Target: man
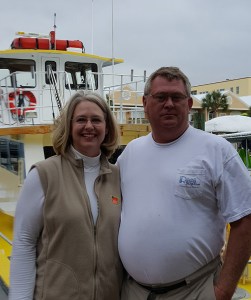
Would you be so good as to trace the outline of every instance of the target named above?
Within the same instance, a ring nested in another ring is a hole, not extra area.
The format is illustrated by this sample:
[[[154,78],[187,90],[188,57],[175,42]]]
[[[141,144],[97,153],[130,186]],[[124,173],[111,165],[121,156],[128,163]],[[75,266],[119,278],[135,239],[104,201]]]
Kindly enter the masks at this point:
[[[143,99],[144,109],[152,128],[152,133],[130,142],[118,160],[121,176],[123,202],[121,223],[119,235],[119,249],[122,262],[129,275],[124,284],[122,300],[166,299],[227,300],[231,299],[239,279],[251,253],[251,180],[247,170],[233,146],[223,138],[202,131],[189,126],[188,117],[193,101],[190,95],[191,86],[187,77],[176,67],[163,67],[154,72],[146,82]],[[230,235],[224,261],[221,268],[220,253],[224,243],[226,223],[231,225]]]

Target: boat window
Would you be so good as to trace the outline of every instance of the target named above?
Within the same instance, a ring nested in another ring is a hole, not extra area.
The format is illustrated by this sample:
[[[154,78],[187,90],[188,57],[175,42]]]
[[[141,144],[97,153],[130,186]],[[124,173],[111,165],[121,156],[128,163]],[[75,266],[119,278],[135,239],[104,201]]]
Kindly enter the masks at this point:
[[[50,84],[50,79],[49,81],[48,72],[50,68],[53,72],[57,72],[55,71],[57,70],[56,68],[56,62],[54,61],[46,61],[45,64],[45,71],[46,69],[45,80],[46,84]],[[55,79],[57,78],[55,73],[54,73]]]
[[[122,145],[118,147],[109,159],[109,162],[113,164],[115,164],[116,163],[118,158],[124,150],[126,146],[124,145]]]
[[[15,88],[22,87],[32,88],[36,86],[36,79],[34,75],[35,67],[35,63],[33,60],[17,59],[4,58],[0,58],[0,78],[2,78],[0,82],[0,86],[3,87],[11,87]]]
[[[1,80],[1,85],[2,87],[7,86],[11,86],[10,74],[10,73],[9,69],[0,69],[0,77],[5,79]]]
[[[4,138],[0,138],[0,167],[4,168],[14,173],[15,174],[17,174],[23,178],[25,173],[24,158],[24,146],[22,142],[11,140]]]
[[[82,89],[94,90],[98,89],[98,78],[97,71],[97,65],[92,63],[67,62],[65,64],[65,71],[67,75],[66,78],[66,82],[65,86],[67,90],[68,89],[70,88],[75,90]]]
[[[52,146],[45,146],[43,147],[44,153],[44,155],[45,159],[46,159],[56,154]]]

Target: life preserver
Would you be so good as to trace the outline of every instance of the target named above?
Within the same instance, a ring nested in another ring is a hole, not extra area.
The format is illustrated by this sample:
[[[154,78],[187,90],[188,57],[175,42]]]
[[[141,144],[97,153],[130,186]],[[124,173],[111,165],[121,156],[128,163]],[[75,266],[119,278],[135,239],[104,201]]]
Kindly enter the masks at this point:
[[[85,52],[85,48],[83,42],[79,40],[55,40],[55,35],[51,40],[44,38],[36,38],[24,37],[16,38],[12,41],[11,48],[12,49],[36,49],[47,50],[51,49],[65,51],[69,48],[77,48],[82,49],[82,52]]]
[[[25,115],[26,111],[36,110],[35,109],[36,103],[37,103],[35,95],[30,91],[17,90],[14,92],[9,93],[8,100],[8,106],[10,110],[11,113],[19,116],[21,115]],[[27,99],[28,101],[28,106],[27,103]]]

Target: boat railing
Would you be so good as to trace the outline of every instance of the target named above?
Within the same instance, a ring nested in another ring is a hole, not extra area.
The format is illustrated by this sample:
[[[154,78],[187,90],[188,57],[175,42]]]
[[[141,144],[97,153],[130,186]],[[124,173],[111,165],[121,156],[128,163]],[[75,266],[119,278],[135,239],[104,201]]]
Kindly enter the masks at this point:
[[[132,70],[130,74],[123,74],[105,73],[101,74],[102,79],[104,88],[103,89],[103,96],[108,102],[119,124],[139,124],[146,123],[142,101],[144,85],[147,78],[145,73],[142,75],[134,75]]]
[[[57,79],[55,73],[56,72],[53,72],[51,65],[48,65],[47,68],[47,75],[49,79],[50,87],[52,88],[56,101],[59,111],[62,109],[62,98],[60,89],[57,86]]]
[[[64,104],[66,99],[72,94],[70,82],[68,74],[65,72],[56,72],[49,69],[45,72],[34,72],[33,76],[36,78],[37,83],[24,85],[17,85],[16,77],[20,72],[15,72],[1,79],[0,80],[0,127],[21,126],[28,125],[53,124],[55,118]],[[21,106],[20,95],[25,94],[28,97],[34,97],[24,104],[24,100]],[[48,78],[48,84],[41,84],[41,78]]]
[[[31,74],[37,81],[33,81],[33,85],[27,80],[27,85],[21,86],[17,84],[16,77],[21,72],[15,72],[5,77],[0,80],[0,127],[17,127],[27,125],[34,125],[53,124],[62,107],[79,86],[73,85],[70,80],[68,72],[62,71],[54,71],[50,68],[45,72],[35,72]],[[95,83],[91,84],[91,79],[98,75],[99,83],[97,92],[100,92],[111,108],[119,124],[141,124],[146,122],[142,103],[143,89],[146,77],[144,76],[122,74],[98,73],[93,72],[92,74],[85,74],[89,79],[90,84],[86,85],[84,89],[95,90]],[[25,106],[20,105],[20,95],[28,91],[35,95],[36,103],[29,103]],[[41,78],[47,78],[48,84],[41,84]]]
[[[12,241],[1,232],[0,233],[0,237],[6,242],[10,245],[12,246]]]

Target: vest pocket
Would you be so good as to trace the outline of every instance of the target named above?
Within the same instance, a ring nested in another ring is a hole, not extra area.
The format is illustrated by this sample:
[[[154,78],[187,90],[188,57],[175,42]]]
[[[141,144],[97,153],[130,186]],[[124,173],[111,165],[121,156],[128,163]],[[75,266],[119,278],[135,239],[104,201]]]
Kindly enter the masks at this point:
[[[79,299],[79,291],[78,282],[76,277],[73,272],[68,266],[63,264],[59,262],[50,260],[46,262],[45,272],[44,276],[43,297],[44,300],[50,300],[61,299],[59,300]]]

